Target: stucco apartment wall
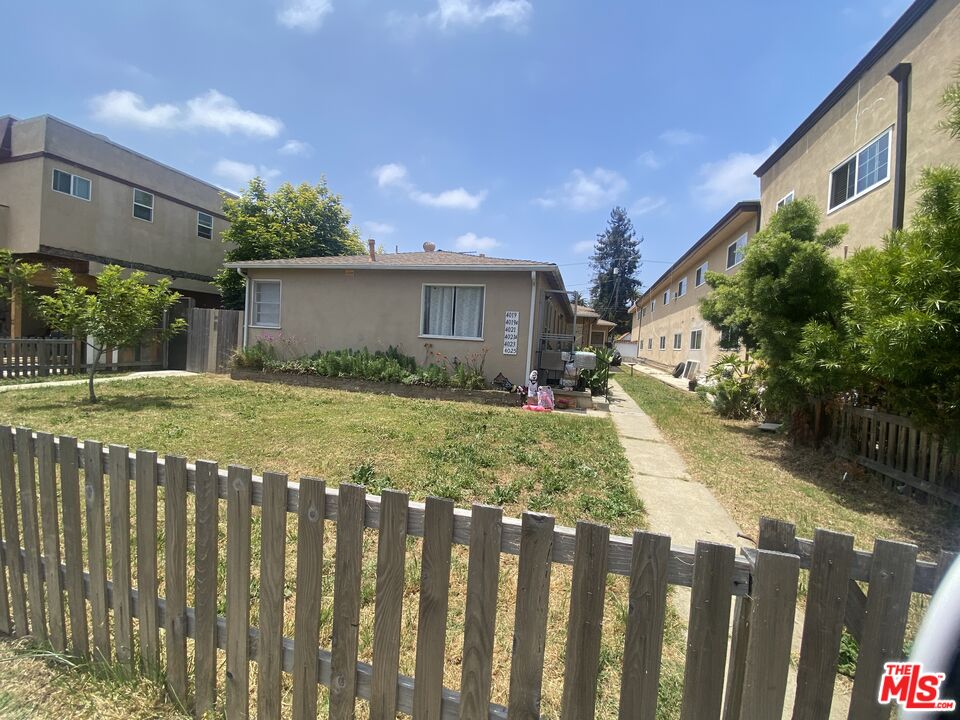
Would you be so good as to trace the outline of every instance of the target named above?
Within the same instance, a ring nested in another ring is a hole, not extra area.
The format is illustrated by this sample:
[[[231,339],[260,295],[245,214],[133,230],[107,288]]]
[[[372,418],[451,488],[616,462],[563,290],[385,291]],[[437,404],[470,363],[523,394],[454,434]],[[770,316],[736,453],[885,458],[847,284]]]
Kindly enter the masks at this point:
[[[939,104],[945,88],[953,81],[960,61],[960,0],[941,0],[934,4],[852,88],[781,158],[761,176],[762,217],[770,218],[778,201],[792,191],[796,197],[812,197],[824,213],[824,228],[845,222],[850,228],[846,240],[834,252],[841,256],[862,247],[879,245],[892,223],[895,166],[904,159],[896,157],[895,148],[898,86],[887,74],[901,62],[911,63],[906,162],[906,223],[913,211],[917,196],[913,189],[923,167],[934,164],[960,163],[960,144],[936,127],[945,114]],[[891,127],[889,180],[832,212],[827,211],[831,171]]]
[[[222,262],[225,247],[218,237],[229,225],[222,217],[222,198],[215,187],[51,117],[44,116],[14,123],[11,134],[11,161],[0,163],[0,202],[11,206],[7,246],[19,252],[38,252],[42,246],[204,276],[213,276]],[[92,183],[90,201],[52,190],[54,169],[85,177]],[[153,222],[133,217],[133,191],[135,187],[154,194]],[[175,288],[210,293],[216,289],[204,281],[176,277]],[[212,238],[200,238],[197,231],[198,209],[214,216]],[[95,273],[99,264],[90,269]]]
[[[456,271],[380,270],[252,269],[248,271],[250,282],[259,279],[281,279],[281,319],[279,328],[259,328],[248,325],[248,345],[260,339],[281,337],[290,354],[308,354],[320,350],[355,349],[384,350],[394,345],[421,363],[430,362],[430,351],[462,360],[486,350],[485,373],[489,380],[501,372],[516,384],[523,381],[526,368],[526,352],[530,318],[531,274],[525,271]],[[420,333],[423,284],[463,284],[484,286],[483,340],[427,338]],[[504,320],[506,311],[519,311],[518,355],[503,355]]]
[[[633,316],[632,335],[638,342],[638,359],[670,369],[680,362],[698,361],[702,372],[725,352],[719,348],[720,335],[699,314],[699,301],[711,291],[706,283],[696,287],[696,269],[706,261],[709,271],[732,274],[739,269],[739,264],[727,269],[726,264],[728,247],[745,234],[749,240],[755,234],[757,221],[755,213],[747,213],[722,229],[707,243],[643,295]],[[702,332],[700,350],[691,350],[691,333],[697,330]],[[681,298],[674,297],[681,278],[687,278],[687,291]],[[681,349],[674,349],[674,336],[678,332],[681,336]],[[669,289],[671,299],[667,305],[663,305],[663,295]],[[666,338],[666,347],[662,351],[659,344],[661,335]],[[655,308],[651,309],[653,300],[657,300]]]

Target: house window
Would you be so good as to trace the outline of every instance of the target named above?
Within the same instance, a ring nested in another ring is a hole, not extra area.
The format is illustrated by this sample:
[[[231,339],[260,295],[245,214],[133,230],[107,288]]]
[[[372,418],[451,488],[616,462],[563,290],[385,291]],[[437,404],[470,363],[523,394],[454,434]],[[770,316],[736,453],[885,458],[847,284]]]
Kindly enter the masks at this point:
[[[687,278],[685,277],[679,281],[676,294],[675,298],[676,297],[681,297],[685,295],[687,290]]]
[[[151,193],[137,189],[133,189],[133,216],[142,220],[149,222],[153,221],[154,196]]]
[[[91,182],[89,179],[66,172],[54,168],[53,173],[52,190],[89,201],[91,198]]]
[[[695,330],[691,332],[690,347],[691,350],[700,350],[702,343],[702,330]]]
[[[603,331],[591,331],[590,339],[590,344],[595,347],[598,347],[604,344],[605,340]]]
[[[831,211],[856,198],[889,179],[889,143],[891,130],[889,129],[834,169],[830,174],[829,207]]]
[[[695,280],[695,287],[699,287],[703,285],[706,281],[705,275],[708,269],[708,264],[709,263],[705,262],[696,269]]]
[[[660,336],[659,343],[659,348],[661,351],[666,349],[666,336]]]
[[[656,306],[656,300],[652,298],[650,308],[652,314],[655,310]]]
[[[682,335],[683,334],[679,333],[674,334],[673,346],[674,350],[679,350],[682,346]]]
[[[280,328],[281,280],[253,280],[253,306],[252,325],[259,327]]]
[[[197,216],[197,235],[202,238],[211,239],[213,230],[213,216],[207,213],[198,211]]]
[[[653,338],[649,336],[648,341],[647,348],[648,350],[652,350],[653,342]]]
[[[669,304],[670,300],[670,293],[669,289],[663,292],[662,304],[665,306]]]
[[[791,191],[778,201],[775,208],[779,209],[793,202],[794,198],[794,191]]]
[[[448,338],[482,339],[484,306],[484,286],[424,285],[422,303],[422,336]]]
[[[727,253],[727,270],[741,263],[744,258],[744,250],[747,243],[747,235],[745,232],[742,236],[728,246]]]

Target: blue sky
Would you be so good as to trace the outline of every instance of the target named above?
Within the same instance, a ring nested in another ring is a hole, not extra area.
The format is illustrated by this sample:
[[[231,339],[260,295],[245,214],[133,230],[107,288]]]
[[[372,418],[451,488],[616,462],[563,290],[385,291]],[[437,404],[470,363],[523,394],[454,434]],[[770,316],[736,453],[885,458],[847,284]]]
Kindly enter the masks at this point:
[[[737,200],[759,197],[753,171],[853,66],[908,5],[907,0],[790,3],[770,2],[686,3],[537,0],[425,0],[383,4],[370,0],[287,0],[225,3],[167,0],[162,3],[9,3],[5,8],[5,53],[11,70],[4,79],[0,112],[24,118],[48,112],[220,186],[236,190],[253,173],[262,174],[273,188],[282,181],[315,182],[322,173],[352,211],[355,224],[389,250],[418,250],[427,239],[444,249],[468,249],[506,257],[549,260],[560,264],[569,287],[587,291],[591,245],[614,203],[627,207],[639,234],[644,235],[642,280],[649,284]]]

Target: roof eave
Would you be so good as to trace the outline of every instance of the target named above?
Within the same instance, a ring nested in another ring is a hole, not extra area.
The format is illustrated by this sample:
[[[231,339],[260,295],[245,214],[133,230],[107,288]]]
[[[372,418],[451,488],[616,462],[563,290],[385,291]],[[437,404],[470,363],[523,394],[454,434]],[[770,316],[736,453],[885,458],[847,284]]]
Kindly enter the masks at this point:
[[[270,262],[244,261],[224,263],[225,267],[241,269],[270,269],[274,270],[301,269],[328,270],[399,270],[454,271],[523,271],[558,272],[556,265],[547,264],[543,265],[438,265],[434,264],[412,265],[405,265],[371,262],[367,264],[322,264],[318,263],[272,264]]]

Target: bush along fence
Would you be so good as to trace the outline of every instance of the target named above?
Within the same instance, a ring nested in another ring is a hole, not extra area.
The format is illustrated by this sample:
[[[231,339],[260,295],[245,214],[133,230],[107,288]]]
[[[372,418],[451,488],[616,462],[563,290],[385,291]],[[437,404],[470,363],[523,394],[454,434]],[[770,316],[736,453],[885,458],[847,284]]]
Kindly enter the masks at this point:
[[[451,501],[430,496],[423,505],[394,490],[374,497],[357,485],[342,484],[335,491],[316,478],[293,483],[280,473],[255,477],[249,468],[197,461],[140,450],[0,426],[0,481],[5,572],[0,573],[0,632],[31,638],[56,650],[137,668],[164,681],[171,697],[198,715],[220,706],[230,719],[250,716],[251,660],[256,663],[256,716],[281,717],[283,673],[290,675],[293,718],[316,718],[319,686],[328,688],[329,718],[353,718],[359,697],[375,719],[394,718],[398,711],[419,718],[540,718],[548,610],[559,603],[567,615],[559,716],[572,720],[595,718],[602,628],[606,622],[625,625],[618,708],[606,717],[652,719],[656,716],[668,586],[692,587],[681,712],[683,720],[780,718],[785,698],[800,569],[810,571],[794,718],[828,718],[841,634],[856,581],[870,583],[859,619],[860,655],[849,716],[858,720],[887,717],[889,710],[875,702],[883,662],[901,657],[909,602],[913,592],[931,594],[946,564],[917,562],[913,545],[878,540],[872,553],[854,550],[852,536],[818,530],[813,540],[794,539],[791,525],[766,520],[758,549],[738,558],[732,546],[700,541],[694,549],[672,546],[668,536],[636,531],[632,537],[611,536],[608,527],[583,521],[574,529],[555,526],[553,517],[525,512],[520,520],[504,517],[500,508],[476,505],[470,510],[455,509]],[[457,545],[469,549],[458,690],[444,687],[445,645],[448,636],[451,555]],[[414,674],[400,673],[406,559],[410,538],[422,538]],[[493,650],[503,560],[518,555],[511,662],[494,665]],[[375,573],[371,663],[358,661],[362,580]],[[296,525],[293,638],[283,636],[287,532],[291,514]],[[335,534],[333,608],[324,607],[324,537]],[[605,589],[617,577],[626,581],[628,599],[619,613],[605,608]],[[510,673],[506,704],[490,703],[493,674]],[[572,564],[572,581],[551,597],[551,572]],[[363,539],[367,528],[378,536],[375,566],[364,562]],[[332,615],[331,648],[320,648],[321,614]],[[728,631],[732,601],[736,602],[735,630],[727,672]],[[252,529],[259,529],[259,563],[252,563]],[[218,595],[218,571],[225,559],[225,597]],[[188,677],[188,639],[192,639],[193,673]],[[217,538],[225,519],[225,558]],[[192,535],[194,561],[188,569],[188,543]],[[225,651],[225,673],[220,677],[220,650]],[[158,517],[163,521],[162,551],[158,539]]]
[[[839,420],[834,423],[834,439],[840,454],[853,460],[865,468],[881,475],[893,483],[898,483],[921,495],[930,495],[960,508],[960,455],[948,448],[940,438],[917,427],[910,419],[873,409],[844,405],[841,410]]]
[[[87,368],[84,345],[68,339],[38,338],[0,338],[0,378],[18,378],[41,377],[85,373]],[[114,351],[110,351],[102,362],[102,369],[115,371],[162,367],[163,362],[156,348],[151,348],[158,358],[138,360],[114,358]],[[118,353],[122,356],[133,353],[133,349],[121,349]]]

